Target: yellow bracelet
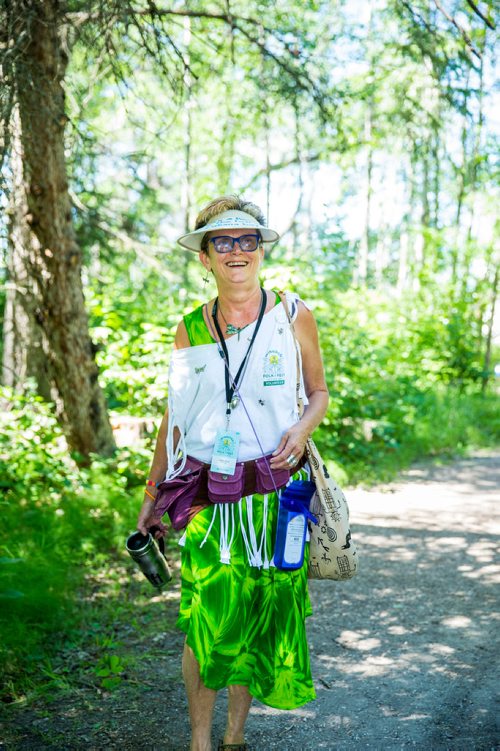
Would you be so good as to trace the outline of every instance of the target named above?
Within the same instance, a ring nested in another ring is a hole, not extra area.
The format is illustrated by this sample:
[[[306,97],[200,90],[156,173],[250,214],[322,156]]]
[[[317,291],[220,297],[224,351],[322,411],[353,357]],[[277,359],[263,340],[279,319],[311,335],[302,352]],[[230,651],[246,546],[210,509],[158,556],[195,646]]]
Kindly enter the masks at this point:
[[[145,493],[148,497],[149,496],[150,500],[151,498],[153,502],[154,501],[156,500],[155,496],[153,496],[146,488]]]

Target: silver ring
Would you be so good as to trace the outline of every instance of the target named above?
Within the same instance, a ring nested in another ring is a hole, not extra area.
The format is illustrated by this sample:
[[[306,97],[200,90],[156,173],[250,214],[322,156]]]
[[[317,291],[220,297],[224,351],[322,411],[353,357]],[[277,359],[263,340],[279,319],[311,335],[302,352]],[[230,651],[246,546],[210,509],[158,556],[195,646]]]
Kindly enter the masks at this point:
[[[288,463],[291,465],[295,464],[296,460],[294,455],[292,454],[288,457],[287,462]]]

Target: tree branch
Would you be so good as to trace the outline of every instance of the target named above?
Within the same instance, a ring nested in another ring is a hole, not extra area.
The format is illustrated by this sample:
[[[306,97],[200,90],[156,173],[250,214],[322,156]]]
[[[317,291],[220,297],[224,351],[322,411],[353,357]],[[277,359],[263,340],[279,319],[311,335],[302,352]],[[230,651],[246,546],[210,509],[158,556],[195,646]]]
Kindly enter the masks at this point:
[[[471,0],[466,0],[468,4],[471,8],[478,16],[490,29],[495,30],[496,28],[495,24],[486,16],[482,12],[476,4]]]
[[[315,84],[310,77],[305,69],[297,69],[291,66],[285,61],[273,52],[258,38],[254,36],[240,26],[234,24],[234,27],[238,29],[250,42],[254,44],[260,49],[263,56],[271,59],[292,78],[299,89],[304,92],[311,91],[314,99],[322,114],[326,116],[327,112],[323,101],[324,95],[320,92]]]
[[[410,15],[412,20],[418,28],[418,22],[420,22],[429,34],[432,36],[434,35],[434,30],[424,17],[420,14],[415,11],[408,0],[401,0],[403,6],[406,8]]]
[[[265,30],[270,33],[272,30],[267,27],[263,26],[262,21],[250,17],[235,15],[232,13],[220,13],[204,11],[194,11],[186,9],[159,9],[155,5],[146,9],[135,9],[131,7],[124,7],[127,12],[122,15],[129,17],[131,13],[136,16],[154,16],[158,17],[171,16],[212,19],[222,21],[230,26],[233,25],[233,21],[242,21],[256,26]],[[64,17],[73,23],[79,25],[88,21],[94,21],[100,19],[100,13],[95,13],[78,11],[67,11]],[[118,14],[115,11],[115,17],[119,18]]]
[[[291,78],[297,88],[304,92],[310,92],[322,115],[326,117],[325,97],[311,77],[304,64],[306,61],[291,44],[288,37],[296,34],[293,29],[278,30],[263,25],[260,19],[234,14],[230,8],[225,12],[198,11],[186,9],[165,9],[157,7],[155,0],[147,0],[147,8],[135,8],[127,2],[121,4],[111,3],[105,8],[113,21],[125,20],[133,23],[141,35],[145,48],[153,54],[138,21],[139,18],[149,19],[153,27],[153,36],[158,40],[157,31],[154,25],[154,20],[162,21],[168,17],[172,19],[185,17],[218,21],[228,26],[232,34],[237,30],[267,58],[273,60],[275,64]],[[80,26],[86,21],[102,21],[100,13],[73,12],[68,10],[64,17],[76,26]],[[186,58],[167,32],[163,29],[168,42],[184,68],[189,68]],[[272,50],[260,36],[263,30],[283,47],[282,54]],[[258,33],[253,34],[253,29],[257,29]],[[302,61],[302,67],[296,64]],[[161,53],[160,45],[157,52]],[[251,26],[252,30],[244,27]]]
[[[471,40],[464,28],[458,23],[454,17],[449,15],[447,11],[443,8],[439,0],[433,0],[436,7],[446,18],[459,32],[472,53],[476,55],[479,60],[481,60],[482,56],[473,45]]]
[[[272,164],[265,167],[256,172],[253,176],[240,190],[242,194],[249,189],[258,178],[266,175],[268,171],[278,171],[298,163],[299,160],[296,156],[287,160]],[[318,153],[314,153],[301,158],[303,162],[313,162],[318,161],[322,156]]]

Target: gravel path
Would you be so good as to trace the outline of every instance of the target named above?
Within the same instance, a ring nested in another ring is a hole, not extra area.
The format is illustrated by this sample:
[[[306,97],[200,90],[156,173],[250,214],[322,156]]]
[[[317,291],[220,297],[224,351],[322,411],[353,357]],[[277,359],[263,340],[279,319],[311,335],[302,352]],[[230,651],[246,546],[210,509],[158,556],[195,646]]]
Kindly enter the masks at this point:
[[[499,532],[500,453],[480,453],[443,467],[416,466],[392,485],[370,491],[355,489],[348,493],[353,531],[358,545],[362,567],[358,578],[346,583],[312,582],[311,590],[314,612],[309,624],[310,644],[318,699],[298,711],[280,712],[255,703],[250,712],[247,735],[252,751],[332,750],[345,751],[405,749],[487,751],[500,748],[500,730],[495,723],[498,682],[497,657],[500,567],[497,554]],[[2,749],[101,749],[179,751],[187,748],[189,733],[178,655],[183,644],[180,633],[159,630],[160,659],[145,658],[141,671],[120,690],[99,696],[90,688],[67,694],[44,711],[42,707],[9,708]],[[213,738],[222,734],[227,697],[222,692],[217,702]],[[174,589],[168,596],[174,601],[179,595]]]
[[[253,708],[248,737],[259,737],[258,749],[335,749],[339,751],[416,748],[421,749],[488,750],[500,747],[500,730],[495,724],[499,682],[497,650],[499,626],[498,587],[500,572],[498,554],[500,483],[500,454],[480,454],[440,468],[416,467],[391,486],[370,491],[354,490],[348,493],[353,531],[359,547],[362,567],[358,577],[346,583],[312,582],[314,615],[309,626],[318,700],[302,710],[282,715],[263,707]],[[274,718],[267,736],[263,731],[263,719]]]

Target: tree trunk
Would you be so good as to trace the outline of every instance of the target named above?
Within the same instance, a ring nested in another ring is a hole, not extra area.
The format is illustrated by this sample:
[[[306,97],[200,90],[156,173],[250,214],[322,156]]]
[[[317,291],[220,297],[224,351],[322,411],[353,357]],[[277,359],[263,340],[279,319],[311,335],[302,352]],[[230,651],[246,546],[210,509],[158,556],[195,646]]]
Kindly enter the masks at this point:
[[[396,289],[399,296],[401,296],[405,287],[407,278],[408,268],[408,256],[409,238],[408,231],[406,228],[400,235],[398,265],[398,273],[396,285]]]
[[[433,152],[432,156],[433,160],[433,195],[432,218],[432,224],[433,228],[438,229],[440,225],[440,182],[441,184],[440,166],[442,162],[440,151],[440,136],[437,127],[434,133],[433,148]],[[435,265],[435,272],[439,271],[437,264]]]
[[[13,269],[26,280],[25,294],[30,300],[24,309],[29,317],[29,335],[34,346],[41,341],[45,358],[44,364],[58,416],[63,426],[70,448],[86,459],[91,452],[110,454],[115,448],[103,394],[98,385],[98,372],[94,357],[95,352],[89,333],[81,280],[82,256],[74,236],[64,151],[64,129],[66,121],[62,83],[67,62],[58,33],[59,4],[56,0],[26,2],[24,11],[18,14],[17,34],[26,40],[15,62],[15,92],[19,114],[19,164],[23,173],[14,177],[14,203],[19,209],[12,216],[10,241],[13,249]]]
[[[264,101],[265,110],[264,113],[264,129],[265,133],[264,137],[265,143],[265,159],[266,157],[265,172],[266,198],[266,210],[265,217],[267,222],[269,222],[270,212],[271,182],[271,157],[270,130],[270,126],[267,106],[266,106]]]
[[[192,92],[192,78],[190,70],[189,46],[191,41],[191,18],[185,17],[184,24],[183,44],[186,50],[185,57],[186,68],[184,74],[185,99],[182,116],[184,140],[184,169],[181,188],[181,204],[183,208],[183,217],[184,231],[188,232],[191,228],[192,198],[192,112],[193,105]],[[189,288],[189,270],[192,253],[184,252],[182,256],[183,261],[182,276],[182,283],[185,288]]]
[[[413,160],[410,156],[406,171],[405,188],[408,192],[407,200],[408,208],[402,219],[401,224],[397,265],[398,270],[397,275],[396,289],[398,295],[402,295],[404,288],[408,285],[410,270],[409,262],[410,248],[410,236],[412,224],[412,217],[414,198],[414,177]],[[410,155],[413,153],[413,147],[410,151]]]
[[[421,207],[420,208],[420,224],[414,246],[414,259],[415,263],[414,278],[414,291],[418,291],[426,281],[427,267],[427,256],[428,234],[430,213],[429,194],[430,178],[429,161],[428,142],[425,142],[422,147],[422,180],[420,194]]]
[[[269,115],[270,110],[268,100],[265,96],[261,98],[260,106],[262,113],[263,119],[265,154],[265,175],[266,197],[265,219],[268,223],[270,219],[271,187],[271,140],[270,136],[271,132],[271,123]],[[264,88],[267,86],[266,81],[266,59],[261,55],[261,75]],[[259,25],[259,39],[261,44],[265,44],[265,35],[263,27]],[[265,254],[269,257],[272,252],[274,245],[271,245]]]
[[[6,286],[6,300],[3,327],[3,345],[2,384],[18,391],[23,391],[28,378],[35,381],[38,393],[46,399],[51,399],[50,382],[48,378],[46,357],[44,353],[40,327],[36,324],[36,307],[33,295],[30,294],[31,284],[27,274],[26,265],[33,252],[31,232],[25,218],[28,213],[27,203],[22,181],[22,149],[20,141],[19,109],[15,107],[12,115],[11,158],[11,192],[8,212],[9,220],[7,266],[8,280]]]
[[[296,182],[298,197],[297,205],[291,227],[292,235],[293,250],[294,256],[301,251],[301,237],[303,236],[302,223],[303,217],[304,187],[303,164],[301,138],[301,115],[298,101],[296,99],[293,104],[294,110],[294,135],[295,157],[297,168],[297,177]]]
[[[472,137],[472,144],[469,159],[468,178],[469,208],[467,232],[464,241],[464,272],[462,276],[460,288],[460,296],[466,295],[468,274],[466,270],[471,266],[476,248],[473,233],[477,210],[477,198],[479,190],[478,170],[481,154],[481,146],[484,121],[483,103],[484,87],[484,54],[480,61],[478,87],[477,96],[478,116],[473,128]]]
[[[493,334],[493,330],[495,321],[495,309],[498,291],[499,272],[499,268],[497,264],[491,290],[491,302],[490,315],[486,338],[486,345],[485,349],[483,370],[482,387],[482,391],[484,394],[487,388],[490,376],[491,356]]]
[[[373,189],[372,182],[373,160],[372,132],[374,100],[370,97],[365,123],[365,140],[367,151],[366,180],[365,184],[364,209],[364,219],[362,235],[360,241],[356,281],[361,286],[366,286],[368,278],[368,268],[371,249],[371,238],[370,234],[371,218],[371,208]]]
[[[375,287],[381,289],[384,285],[384,273],[390,262],[390,253],[391,239],[390,228],[388,224],[384,222],[382,222],[379,229],[379,236],[376,243],[374,243]]]

